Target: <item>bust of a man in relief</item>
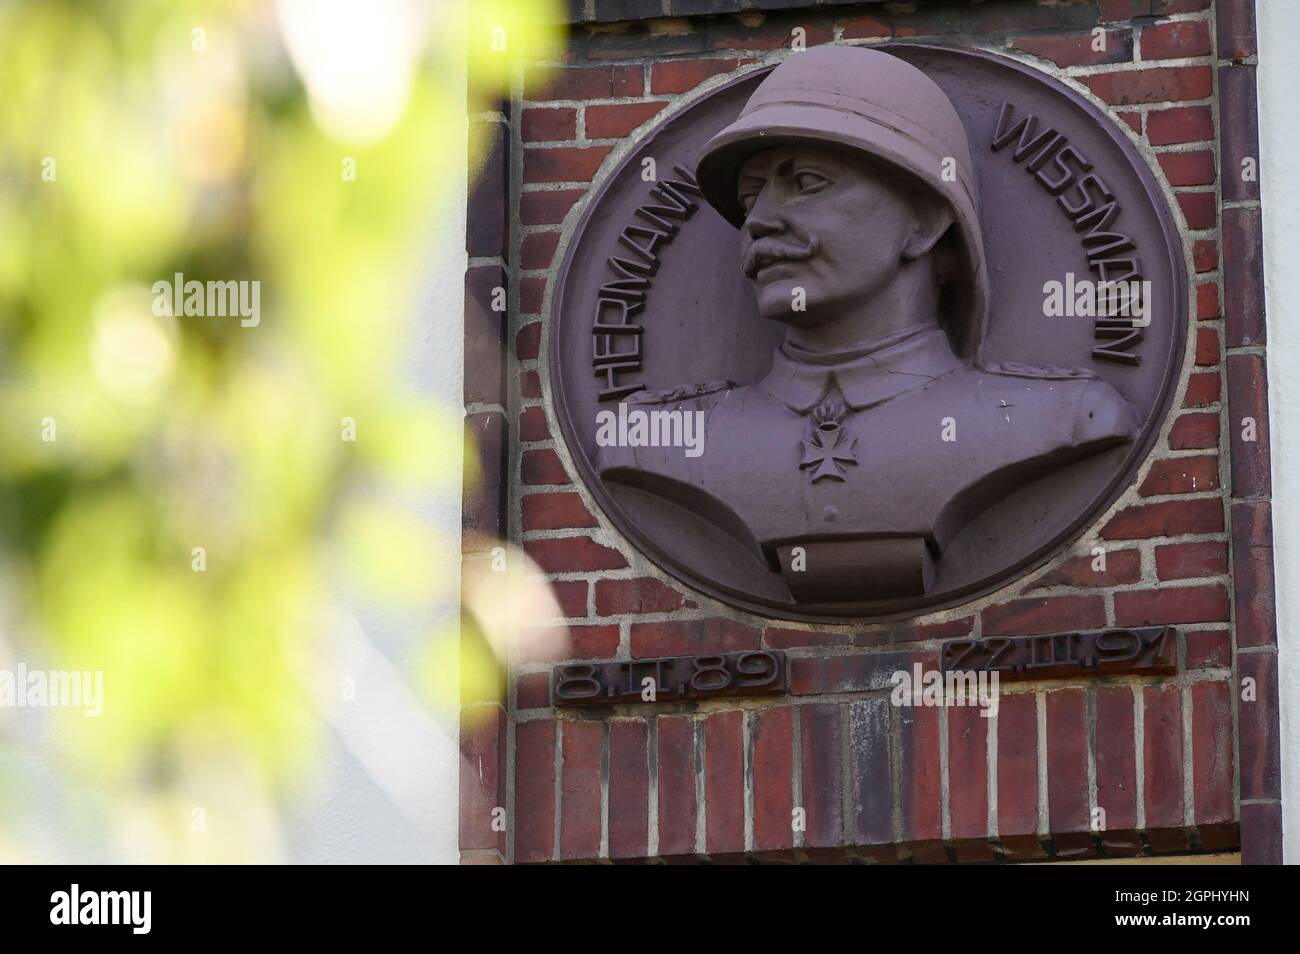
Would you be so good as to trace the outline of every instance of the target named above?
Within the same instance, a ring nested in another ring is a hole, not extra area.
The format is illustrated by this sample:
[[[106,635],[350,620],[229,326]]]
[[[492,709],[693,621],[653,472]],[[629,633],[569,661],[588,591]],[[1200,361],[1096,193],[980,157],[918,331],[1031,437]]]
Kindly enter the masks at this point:
[[[766,376],[754,383],[711,382],[631,395],[628,405],[703,412],[703,453],[691,457],[672,447],[604,447],[597,458],[602,479],[658,494],[709,519],[784,579],[796,603],[859,602],[925,596],[950,540],[985,509],[1026,483],[1135,438],[1135,411],[1115,389],[1083,369],[1031,367],[989,361],[980,354],[987,318],[987,279],[969,148],[960,118],[941,89],[916,68],[884,52],[844,47],[825,47],[791,56],[760,84],[738,119],[704,146],[696,175],[708,201],[740,230],[740,267],[754,285],[760,320],[780,321],[787,329]]]

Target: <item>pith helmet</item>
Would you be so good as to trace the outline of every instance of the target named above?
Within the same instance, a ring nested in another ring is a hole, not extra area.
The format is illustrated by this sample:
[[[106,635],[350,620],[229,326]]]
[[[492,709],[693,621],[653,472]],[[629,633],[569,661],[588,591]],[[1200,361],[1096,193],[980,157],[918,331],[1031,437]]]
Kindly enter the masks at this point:
[[[737,119],[704,145],[697,166],[697,179],[708,201],[733,225],[739,226],[745,218],[736,189],[740,165],[752,154],[774,146],[809,143],[833,149],[863,153],[937,192],[952,208],[963,273],[950,278],[955,299],[949,309],[949,334],[959,355],[973,361],[985,332],[988,282],[977,209],[977,191],[966,132],[956,109],[941,88],[919,69],[886,51],[831,45],[790,55],[759,84]]]

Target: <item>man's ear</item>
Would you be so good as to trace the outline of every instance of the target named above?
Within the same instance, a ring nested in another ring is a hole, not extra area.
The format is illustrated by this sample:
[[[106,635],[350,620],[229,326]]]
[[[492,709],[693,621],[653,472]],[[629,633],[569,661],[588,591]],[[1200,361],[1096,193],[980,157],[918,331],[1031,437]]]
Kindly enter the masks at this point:
[[[903,260],[914,261],[930,253],[954,222],[952,213],[946,202],[935,196],[927,193],[918,195],[913,204],[916,220],[915,228],[903,250]]]

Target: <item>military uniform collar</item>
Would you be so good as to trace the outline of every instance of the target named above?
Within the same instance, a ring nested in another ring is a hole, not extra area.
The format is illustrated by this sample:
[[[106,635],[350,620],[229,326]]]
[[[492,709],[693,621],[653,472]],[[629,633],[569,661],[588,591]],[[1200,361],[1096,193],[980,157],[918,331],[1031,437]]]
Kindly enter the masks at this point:
[[[777,349],[771,371],[759,384],[760,390],[799,413],[805,413],[818,404],[833,386],[837,387],[850,408],[857,410],[877,404],[925,385],[961,367],[943,330],[932,327],[901,333],[870,349],[843,354],[823,355],[810,353],[786,344]]]

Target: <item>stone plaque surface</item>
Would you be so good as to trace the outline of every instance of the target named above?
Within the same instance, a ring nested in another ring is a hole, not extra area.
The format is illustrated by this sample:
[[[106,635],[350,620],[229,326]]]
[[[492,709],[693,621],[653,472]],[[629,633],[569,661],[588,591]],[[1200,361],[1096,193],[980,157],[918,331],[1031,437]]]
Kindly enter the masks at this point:
[[[549,303],[550,379],[559,425],[583,480],[612,522],[653,561],[687,584],[742,608],[791,619],[889,618],[956,604],[1039,565],[1080,533],[1132,480],[1161,425],[1186,348],[1187,278],[1182,247],[1165,194],[1125,132],[1079,94],[1016,61],[976,51],[898,44],[883,48],[824,47],[792,55],[773,71],[756,71],[700,97],[656,126],[594,189],[566,246]]]

